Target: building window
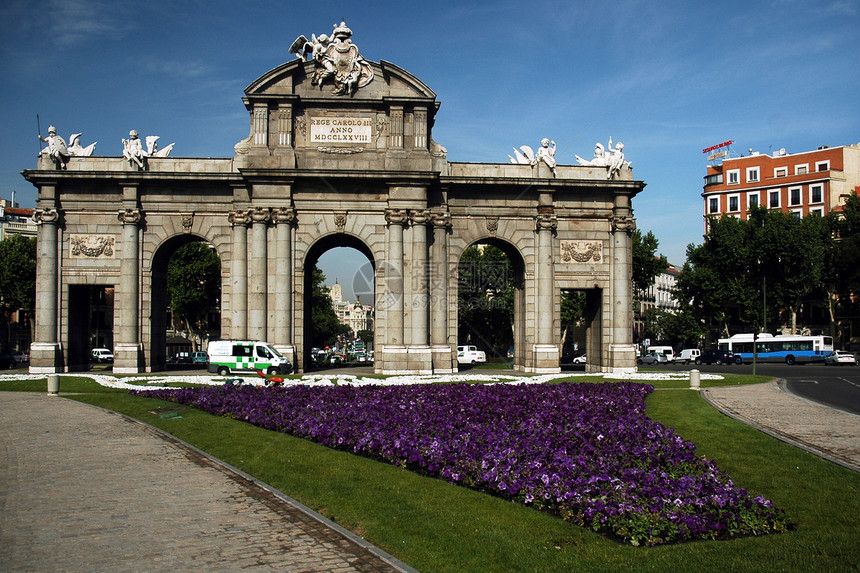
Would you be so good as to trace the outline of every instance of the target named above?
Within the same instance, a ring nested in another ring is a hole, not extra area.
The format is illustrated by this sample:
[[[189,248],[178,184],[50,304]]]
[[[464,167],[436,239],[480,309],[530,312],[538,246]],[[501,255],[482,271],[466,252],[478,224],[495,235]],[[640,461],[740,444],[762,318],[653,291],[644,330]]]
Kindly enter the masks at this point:
[[[814,215],[823,217],[824,215],[824,210],[821,206],[817,208],[813,208],[809,210],[809,215]]]
[[[802,189],[799,187],[794,188],[789,188],[789,206],[796,206],[801,205],[801,193]]]
[[[759,193],[749,193],[747,196],[747,206],[748,210],[752,210],[760,206],[760,198]]]
[[[751,168],[747,168],[746,172],[747,182],[759,182],[759,167],[753,167]]]
[[[728,212],[740,212],[740,204],[739,195],[728,195]]]
[[[802,218],[802,209],[792,209],[790,212],[795,218],[800,219]]]
[[[810,188],[810,204],[823,203],[823,185],[811,185]]]
[[[802,164],[800,165],[796,165],[795,168],[795,175],[804,175],[808,173],[808,164]]]
[[[829,160],[825,161],[816,162],[816,171],[829,171],[830,169],[830,164]]]
[[[740,170],[736,169],[737,170],[730,170],[727,172],[728,180],[728,184],[739,184],[739,180]]]
[[[719,213],[719,197],[711,197],[709,200],[709,204],[708,213],[711,214],[715,214]]]
[[[786,177],[787,175],[787,167],[782,167],[780,168],[776,168],[774,171],[774,177]]]
[[[773,190],[768,192],[768,208],[780,208],[780,190]]]

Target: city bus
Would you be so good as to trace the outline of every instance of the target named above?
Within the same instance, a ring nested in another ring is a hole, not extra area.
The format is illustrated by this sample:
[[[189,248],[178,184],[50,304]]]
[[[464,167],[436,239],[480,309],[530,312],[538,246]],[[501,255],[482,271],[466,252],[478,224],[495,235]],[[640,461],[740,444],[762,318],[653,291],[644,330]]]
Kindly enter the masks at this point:
[[[833,337],[820,335],[813,336],[791,335],[782,335],[774,336],[768,333],[762,333],[757,335],[755,340],[758,362],[783,362],[789,365],[812,362],[823,362],[825,356],[833,351]],[[718,344],[720,350],[732,351],[736,364],[753,363],[753,334],[737,334],[729,338],[719,339]]]

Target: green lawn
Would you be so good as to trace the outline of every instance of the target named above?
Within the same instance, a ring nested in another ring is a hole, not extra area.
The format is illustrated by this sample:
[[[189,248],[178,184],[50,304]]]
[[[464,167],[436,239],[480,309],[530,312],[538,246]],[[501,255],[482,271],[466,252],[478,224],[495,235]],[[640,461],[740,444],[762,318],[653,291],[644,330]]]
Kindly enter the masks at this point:
[[[728,541],[700,542],[652,548],[625,546],[532,509],[397,468],[225,418],[216,418],[195,410],[181,410],[181,418],[160,418],[156,408],[174,406],[161,401],[129,396],[124,391],[101,388],[89,380],[62,378],[61,393],[71,398],[118,411],[158,427],[251,474],[331,518],[421,571],[481,572],[498,571],[726,571],[856,571],[860,566],[860,546],[857,542],[860,511],[860,475],[781,442],[716,412],[694,392],[671,389],[685,386],[679,382],[654,382],[659,389],[648,398],[648,414],[697,444],[700,453],[712,459],[742,487],[773,500],[798,527],[790,533]],[[1,383],[0,389],[45,391],[44,380]],[[735,375],[719,382],[703,381],[702,386],[748,383],[767,379]]]

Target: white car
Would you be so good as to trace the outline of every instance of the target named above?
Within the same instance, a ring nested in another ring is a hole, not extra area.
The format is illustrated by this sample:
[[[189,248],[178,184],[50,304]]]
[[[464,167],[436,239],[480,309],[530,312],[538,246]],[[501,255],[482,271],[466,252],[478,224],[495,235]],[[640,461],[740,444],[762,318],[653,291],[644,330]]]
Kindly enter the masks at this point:
[[[572,361],[573,364],[586,364],[587,360],[587,358],[585,354],[581,355],[573,358]]]
[[[841,351],[837,350],[826,356],[824,360],[825,364],[830,365],[856,365],[856,358],[854,354],[846,351]]]

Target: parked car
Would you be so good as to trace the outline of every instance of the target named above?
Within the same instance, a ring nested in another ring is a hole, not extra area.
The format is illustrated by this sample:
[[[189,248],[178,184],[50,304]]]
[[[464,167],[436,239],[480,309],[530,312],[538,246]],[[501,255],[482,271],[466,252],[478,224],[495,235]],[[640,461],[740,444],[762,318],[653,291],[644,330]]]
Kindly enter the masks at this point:
[[[702,352],[695,360],[695,364],[715,364],[719,365],[724,364],[733,364],[736,360],[731,351],[715,349],[711,349]]]
[[[99,363],[113,362],[114,358],[112,351],[106,348],[93,348],[92,351],[92,356],[91,361]]]
[[[577,356],[572,359],[572,363],[575,364],[584,364],[588,361],[587,360],[586,354],[582,354],[578,356]]]
[[[637,358],[637,364],[650,364],[650,365],[662,363],[668,363],[668,359],[667,355],[662,353],[656,352],[652,352]]]
[[[827,355],[824,360],[826,365],[856,365],[856,358],[853,353],[845,351],[836,350]]]
[[[15,353],[14,352],[13,357],[17,364],[26,364],[30,362],[29,354],[23,351],[19,351]]]
[[[203,351],[194,351],[191,356],[191,360],[192,364],[197,365],[204,365],[208,363],[208,354]]]
[[[12,369],[16,367],[16,362],[14,356],[11,354],[0,354],[0,370],[5,370]]]

